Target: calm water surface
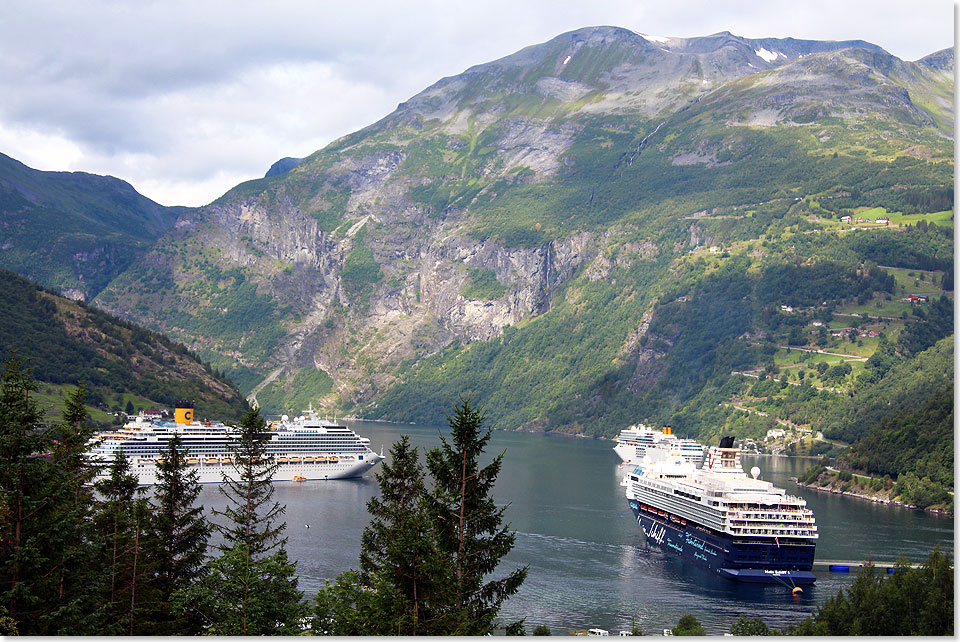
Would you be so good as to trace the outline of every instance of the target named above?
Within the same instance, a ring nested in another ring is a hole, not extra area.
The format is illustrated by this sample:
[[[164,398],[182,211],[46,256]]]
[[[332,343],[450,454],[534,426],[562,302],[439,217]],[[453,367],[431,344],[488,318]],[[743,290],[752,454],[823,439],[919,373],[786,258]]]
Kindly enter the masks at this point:
[[[500,615],[505,622],[525,617],[528,632],[537,624],[547,624],[555,635],[598,626],[613,631],[630,628],[633,617],[648,635],[673,626],[682,615],[693,612],[711,635],[725,633],[740,614],[761,618],[776,627],[799,621],[856,577],[815,569],[818,581],[795,598],[787,586],[742,584],[727,580],[666,553],[654,545],[648,546],[626,502],[614,442],[498,431],[491,438],[486,459],[507,450],[494,495],[499,503],[508,504],[506,517],[517,532],[516,545],[502,564],[507,568],[529,565],[529,576],[517,595],[507,601]],[[761,467],[761,477],[806,498],[817,519],[820,534],[816,559],[895,561],[901,553],[913,562],[921,562],[936,545],[953,552],[954,526],[952,519],[794,487],[787,479],[800,473],[814,460],[764,457],[743,457],[744,468]],[[301,589],[311,598],[324,582],[351,568],[357,568],[361,534],[369,519],[364,504],[379,490],[372,476],[358,480],[276,484],[275,499],[287,505],[288,552],[297,561]],[[402,432],[423,450],[439,445],[438,431],[448,432],[445,426],[414,426],[355,421],[347,423],[385,453]],[[223,507],[216,486],[205,486],[200,500],[208,507]]]

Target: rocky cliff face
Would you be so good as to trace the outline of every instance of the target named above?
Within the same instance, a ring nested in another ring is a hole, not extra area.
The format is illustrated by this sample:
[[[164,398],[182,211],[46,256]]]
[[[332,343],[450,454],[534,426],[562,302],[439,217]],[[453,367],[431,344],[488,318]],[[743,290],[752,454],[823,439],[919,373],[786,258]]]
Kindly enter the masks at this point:
[[[897,149],[916,156],[946,157],[953,104],[940,105],[943,55],[920,64],[900,62],[869,43],[739,38],[728,33],[693,39],[656,38],[609,26],[575,31],[440,81],[399,106],[392,115],[298,162],[278,163],[264,179],[243,184],[206,208],[182,213],[175,228],[135,268],[115,281],[98,302],[105,307],[171,333],[238,378],[248,391],[262,381],[257,401],[279,411],[294,390],[315,384],[319,401],[340,410],[370,403],[402,377],[408,368],[444,350],[498,339],[506,330],[553,314],[559,304],[581,311],[586,304],[567,290],[620,280],[640,263],[665,268],[671,258],[713,243],[719,232],[714,221],[684,222],[714,210],[718,200],[761,198],[740,195],[746,182],[762,190],[763,161],[756,160],[757,132],[816,131],[821,146],[831,139],[854,140],[871,154],[889,152],[890,136],[879,143],[858,133],[875,121],[921,128],[897,133]],[[656,363],[666,348],[637,347],[651,319],[637,316],[612,342],[635,360],[634,385],[656,378]],[[789,143],[798,154],[825,154],[798,140]],[[666,221],[681,220],[679,231],[661,238]],[[327,392],[325,381],[308,377],[320,369],[334,381]]]

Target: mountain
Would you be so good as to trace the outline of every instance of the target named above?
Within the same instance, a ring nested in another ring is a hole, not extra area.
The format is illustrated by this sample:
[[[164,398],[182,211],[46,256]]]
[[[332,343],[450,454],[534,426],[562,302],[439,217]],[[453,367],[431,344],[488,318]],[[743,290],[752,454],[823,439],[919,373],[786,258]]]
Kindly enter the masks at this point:
[[[943,485],[952,487],[954,482],[954,422],[953,418],[954,338],[951,334],[923,352],[914,360],[895,365],[882,381],[834,410],[824,423],[829,436],[854,442],[849,452],[843,455],[847,464],[872,474],[897,476],[905,472],[911,472],[921,479],[925,477]]]
[[[33,378],[44,384],[75,386],[82,381],[87,389],[88,404],[124,409],[127,401],[140,408],[166,406],[171,407],[181,399],[195,400],[197,416],[226,420],[239,418],[247,408],[246,403],[234,384],[211,369],[183,347],[162,336],[111,316],[81,302],[62,297],[6,270],[0,270],[0,295],[5,304],[0,307],[0,352],[6,361],[12,355],[26,362]]]
[[[301,163],[303,159],[288,157],[287,157],[275,162],[269,169],[265,175],[266,178],[283,174],[288,172]]]
[[[847,232],[840,229],[839,216],[880,207],[910,215],[953,209],[953,55],[945,51],[915,62],[902,61],[870,43],[740,38],[725,32],[702,38],[663,39],[606,26],[572,32],[433,84],[377,123],[336,141],[287,170],[239,185],[209,206],[182,212],[177,224],[95,298],[96,305],[174,336],[232,377],[270,411],[286,411],[306,397],[327,408],[401,420],[438,421],[460,393],[472,392],[501,426],[608,434],[640,419],[668,418],[715,377],[763,357],[750,339],[778,332],[767,327],[789,290],[770,283],[831,283],[831,273],[840,276],[830,306],[867,295],[884,279],[864,276],[877,264],[942,271],[952,258],[952,235],[937,227],[910,236],[902,226]]]
[[[0,266],[62,291],[74,299],[88,300],[97,295],[105,285],[148,251],[158,237],[171,228],[182,208],[163,207],[139,194],[127,183],[115,178],[79,172],[45,172],[36,170],[0,153],[0,227],[3,231],[0,247]]]

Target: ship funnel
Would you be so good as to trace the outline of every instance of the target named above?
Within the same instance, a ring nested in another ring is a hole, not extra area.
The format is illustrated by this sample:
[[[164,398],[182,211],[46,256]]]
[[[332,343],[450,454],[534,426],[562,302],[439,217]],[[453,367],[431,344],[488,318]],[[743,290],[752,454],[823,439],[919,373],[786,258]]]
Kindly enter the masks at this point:
[[[192,401],[178,401],[175,408],[174,419],[176,424],[190,424],[194,419],[194,410]]]
[[[671,435],[672,433],[672,428],[669,426],[664,426],[662,431],[664,435]]]

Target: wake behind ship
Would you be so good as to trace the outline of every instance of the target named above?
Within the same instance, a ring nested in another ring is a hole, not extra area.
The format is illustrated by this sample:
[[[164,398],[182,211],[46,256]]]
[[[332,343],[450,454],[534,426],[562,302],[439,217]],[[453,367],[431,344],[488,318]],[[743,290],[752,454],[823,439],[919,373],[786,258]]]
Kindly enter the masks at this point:
[[[137,476],[140,484],[149,485],[157,483],[157,465],[173,436],[179,434],[186,451],[184,455],[190,467],[198,471],[200,483],[221,483],[224,475],[234,477],[232,445],[239,436],[239,430],[219,422],[193,421],[193,410],[185,404],[178,404],[174,421],[151,421],[139,416],[118,430],[101,433],[92,442],[88,456],[99,469],[99,476],[107,476],[110,463],[118,450],[129,459],[132,473]],[[295,481],[339,479],[360,477],[384,458],[370,449],[369,440],[358,435],[348,427],[320,419],[310,406],[304,415],[291,419],[285,415],[268,426],[267,453],[278,465],[272,481]]]
[[[813,514],[802,498],[786,495],[785,491],[757,478],[760,471],[755,466],[751,477],[743,472],[732,437],[723,437],[719,446],[710,448],[702,467],[697,468],[665,444],[648,448],[643,461],[623,479],[627,499],[647,539],[730,579],[752,582],[782,582],[789,586],[813,583],[816,579],[811,571],[818,534]]]

